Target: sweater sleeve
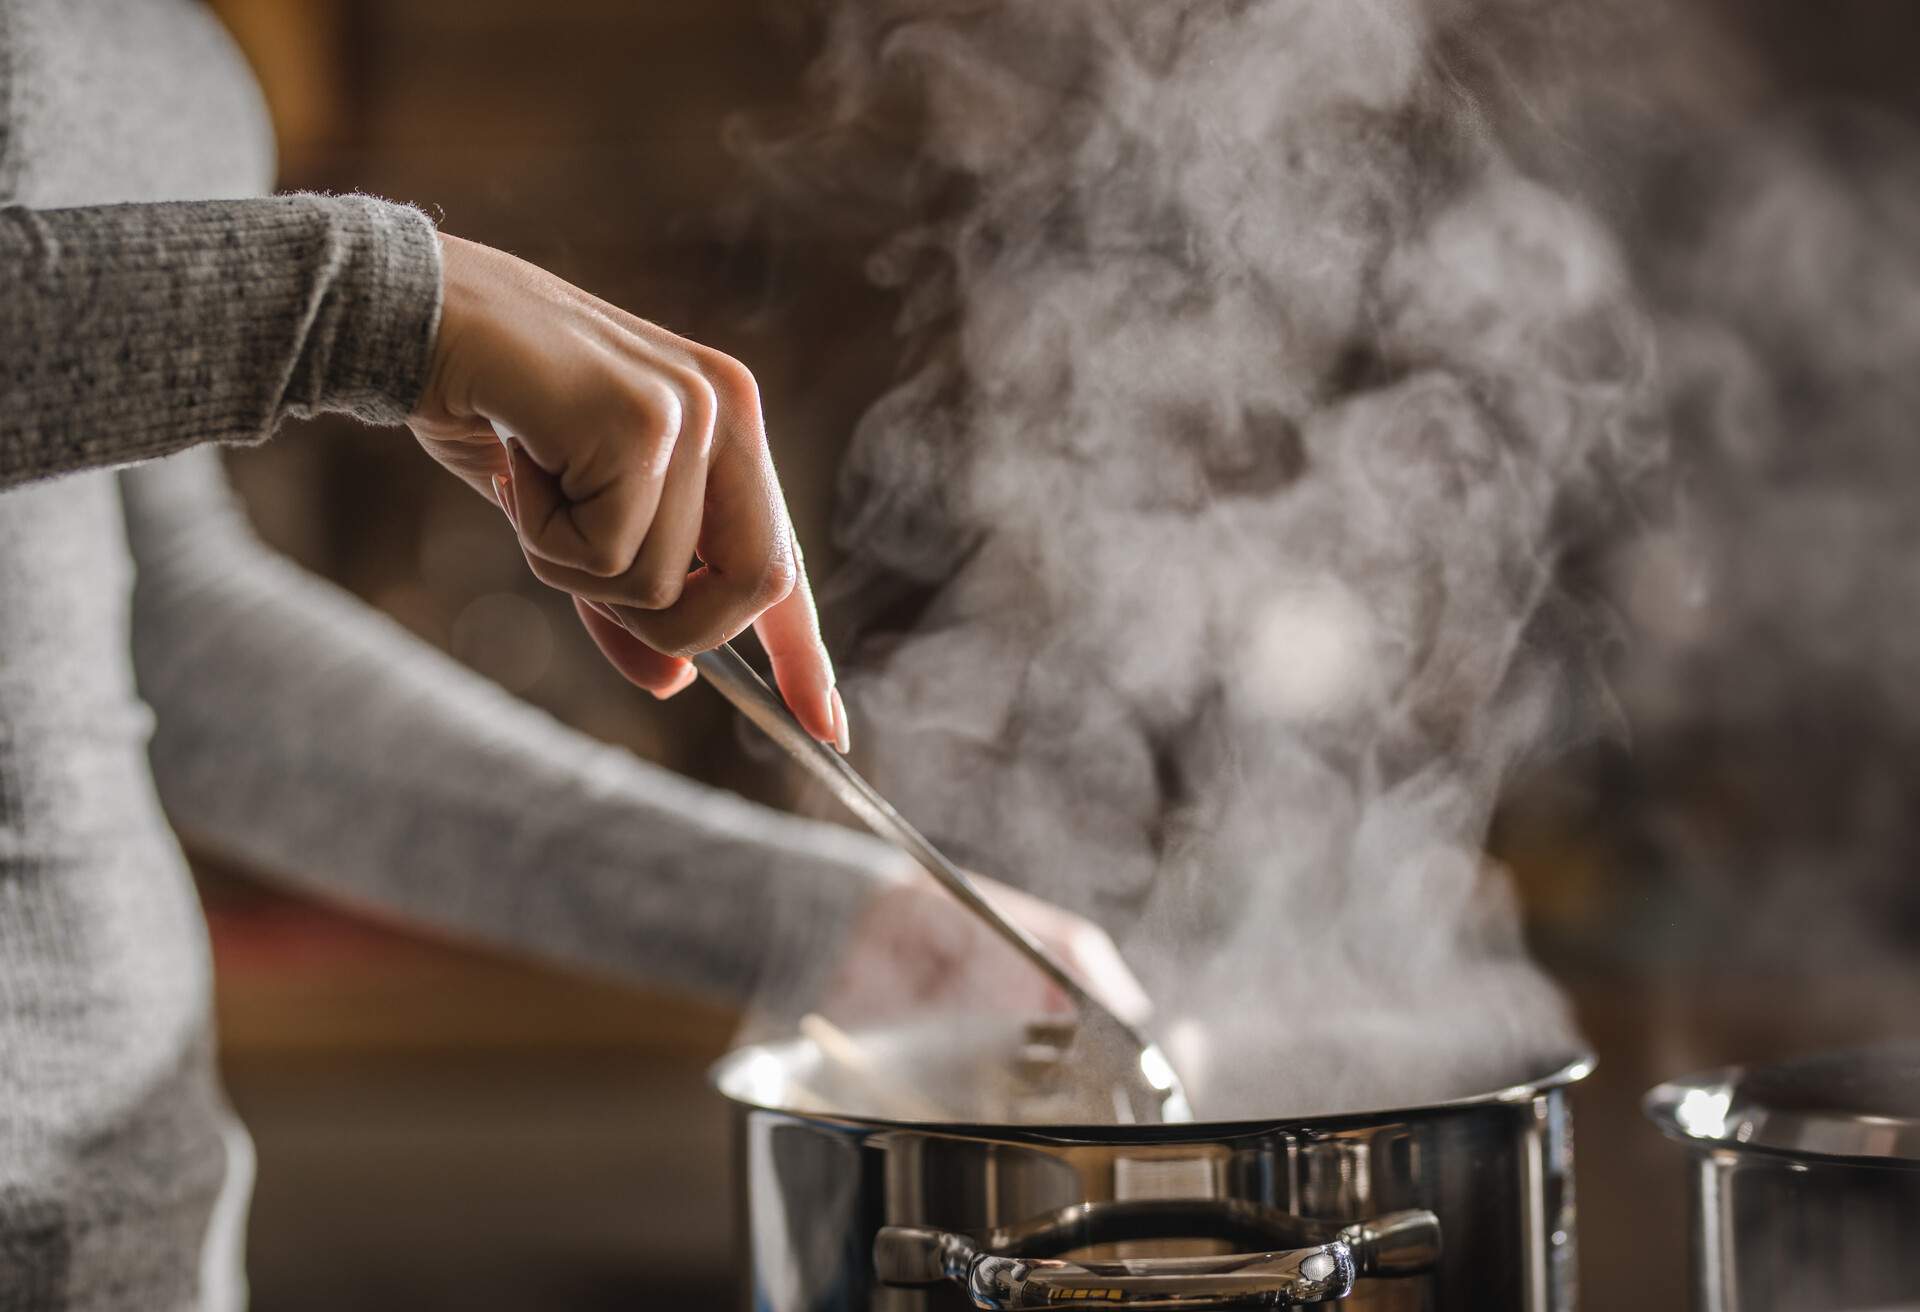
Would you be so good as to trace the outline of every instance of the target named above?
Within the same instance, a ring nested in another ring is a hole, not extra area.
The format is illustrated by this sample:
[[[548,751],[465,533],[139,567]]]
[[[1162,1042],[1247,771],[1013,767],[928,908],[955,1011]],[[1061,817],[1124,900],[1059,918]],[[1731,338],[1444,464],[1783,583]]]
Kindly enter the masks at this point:
[[[415,639],[369,608],[263,548],[243,522],[211,451],[199,451],[122,474],[137,570],[133,646],[140,689],[157,716],[151,755],[162,801],[180,831],[315,893],[449,933],[636,980],[743,1002],[766,980],[803,993],[832,968],[840,939],[870,895],[896,878],[892,850],[847,828],[795,818],[683,779],[564,727]]]
[[[423,384],[439,312],[440,254],[432,225],[418,210],[370,198],[291,195],[271,198],[54,209],[0,209],[0,488],[74,470],[130,464],[204,442],[252,442],[266,438],[283,418],[333,409],[382,423],[403,420]]]

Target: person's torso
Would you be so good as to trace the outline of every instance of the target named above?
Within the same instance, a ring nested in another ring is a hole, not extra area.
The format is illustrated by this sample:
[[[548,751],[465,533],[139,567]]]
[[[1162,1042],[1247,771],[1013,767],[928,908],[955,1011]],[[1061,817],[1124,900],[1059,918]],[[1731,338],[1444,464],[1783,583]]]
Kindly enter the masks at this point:
[[[128,629],[132,571],[115,474],[93,470],[0,493],[0,1054],[0,1283],[33,1308],[175,1308],[201,1305],[200,1247],[230,1168],[224,1115],[211,1067],[207,945],[193,886],[155,798],[145,751],[151,720],[135,689]],[[191,0],[0,0],[0,204],[45,208],[260,194],[271,180],[271,136],[252,77],[213,15]]]
[[[193,0],[0,0],[0,202],[41,208],[258,195],[271,186],[274,163],[271,131],[258,88],[228,35],[205,5]]]

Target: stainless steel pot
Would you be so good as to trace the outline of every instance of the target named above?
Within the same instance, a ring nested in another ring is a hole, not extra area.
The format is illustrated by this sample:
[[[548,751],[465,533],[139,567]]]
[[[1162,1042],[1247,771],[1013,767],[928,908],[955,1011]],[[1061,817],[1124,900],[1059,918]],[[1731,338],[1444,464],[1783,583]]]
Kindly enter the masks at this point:
[[[1274,1308],[1349,1299],[1348,1308],[1403,1311],[1558,1312],[1575,1307],[1571,1131],[1566,1088],[1591,1068],[1584,1057],[1507,1089],[1426,1107],[1239,1123],[1108,1126],[996,1124],[887,1117],[859,1070],[804,1039],[738,1049],[714,1069],[716,1086],[736,1104],[739,1169],[748,1243],[747,1305],[760,1312],[1104,1306],[1141,1309]],[[947,1029],[862,1037],[864,1072],[898,1084],[911,1073],[913,1098],[944,1098],[943,1078],[964,1081],[971,1049]]]
[[[1920,1308],[1920,1042],[1811,1057],[1783,1065],[1715,1070],[1663,1084],[1646,1095],[1645,1110],[1662,1130],[1688,1147],[1694,1306],[1704,1312],[1883,1312]]]

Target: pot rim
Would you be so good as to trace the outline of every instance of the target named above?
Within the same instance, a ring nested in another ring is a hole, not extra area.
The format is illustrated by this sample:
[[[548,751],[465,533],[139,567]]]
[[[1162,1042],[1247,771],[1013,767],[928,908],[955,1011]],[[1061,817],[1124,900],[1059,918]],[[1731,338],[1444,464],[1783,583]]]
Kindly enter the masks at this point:
[[[1882,1169],[1920,1170],[1920,1101],[1912,1112],[1882,1106],[1875,1110],[1858,1110],[1873,1099],[1860,1100],[1860,1081],[1875,1076],[1875,1063],[1920,1061],[1920,1044],[1872,1047],[1820,1053],[1776,1065],[1727,1065],[1667,1081],[1647,1092],[1642,1101],[1643,1112],[1667,1136],[1692,1148]]]
[[[1095,1143],[1142,1143],[1224,1139],[1291,1126],[1328,1130],[1529,1103],[1586,1078],[1598,1065],[1592,1051],[1578,1051],[1541,1076],[1477,1094],[1413,1105],[1287,1116],[1162,1124],[1018,1123],[920,1120],[790,1108],[740,1091],[750,1066],[806,1043],[803,1037],[744,1045],[732,1050],[709,1068],[709,1082],[726,1099],[740,1109],[778,1114],[809,1122],[872,1130],[888,1130],[1012,1141]]]

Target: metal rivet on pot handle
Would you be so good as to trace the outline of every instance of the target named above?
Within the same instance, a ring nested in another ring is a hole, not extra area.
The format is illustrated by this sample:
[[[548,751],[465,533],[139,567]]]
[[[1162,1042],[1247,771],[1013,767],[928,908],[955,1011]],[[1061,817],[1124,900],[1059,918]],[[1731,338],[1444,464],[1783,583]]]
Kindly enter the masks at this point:
[[[899,1287],[918,1287],[938,1284],[950,1278],[963,1280],[966,1267],[977,1254],[976,1246],[966,1236],[918,1227],[885,1227],[876,1236],[874,1248],[874,1271],[883,1285]]]
[[[1338,1236],[1353,1252],[1360,1277],[1420,1274],[1430,1270],[1438,1263],[1441,1251],[1440,1221],[1432,1211],[1413,1209],[1388,1214],[1344,1227]]]

